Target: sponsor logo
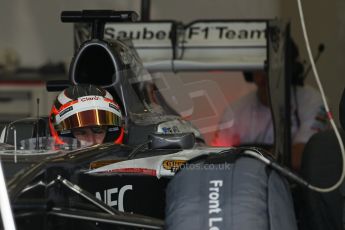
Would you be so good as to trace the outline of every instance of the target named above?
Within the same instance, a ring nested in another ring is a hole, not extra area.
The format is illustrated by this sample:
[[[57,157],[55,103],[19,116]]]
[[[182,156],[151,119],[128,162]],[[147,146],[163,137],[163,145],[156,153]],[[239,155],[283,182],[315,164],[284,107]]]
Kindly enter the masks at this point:
[[[170,127],[162,127],[162,130],[164,134],[170,134],[181,133],[178,127],[177,126],[174,126]]]
[[[125,211],[124,204],[124,197],[126,193],[126,192],[134,190],[132,185],[126,185],[120,188],[113,188],[107,189],[102,192],[96,192],[95,197],[112,207],[117,207],[119,211]],[[102,199],[101,193],[103,194],[103,198]]]
[[[181,166],[182,165],[187,161],[185,160],[164,160],[162,164],[163,168],[172,172],[176,172]]]
[[[115,104],[109,103],[109,107],[115,109],[115,110],[119,110],[119,106]]]
[[[61,112],[59,114],[60,118],[61,117],[70,111],[74,110],[73,109],[73,106],[71,106],[65,109]]]
[[[311,125],[311,129],[317,132],[319,132],[325,130],[332,128],[331,127],[330,123],[328,119],[328,115],[324,106],[320,106],[319,110],[316,116],[315,117],[313,124]]]
[[[218,230],[220,229],[219,225],[223,220],[221,216],[222,209],[220,207],[220,189],[223,185],[223,180],[212,180],[208,183],[210,183],[209,192],[209,217],[208,221],[209,225],[209,230]]]
[[[79,100],[82,102],[91,101],[96,100],[100,100],[100,97],[96,96],[87,96],[89,97],[84,97]]]
[[[267,34],[265,23],[240,23],[229,22],[203,23],[201,22],[188,27],[180,34],[184,34],[186,42],[193,39],[206,40],[210,39],[227,40],[257,40],[266,39]],[[153,25],[144,25],[140,26],[133,24],[127,25],[127,28],[117,29],[120,26],[116,23],[107,25],[105,29],[105,37],[108,39],[126,39],[146,41],[160,41],[171,40],[172,32],[169,25],[162,25],[162,27],[158,27]]]
[[[139,29],[140,28],[133,28],[133,30],[114,30],[116,29],[108,26],[105,29],[105,37],[112,39],[122,39],[143,40],[149,40],[147,41],[154,40],[163,40],[170,39],[171,33],[170,35],[170,31],[159,29],[158,30],[144,26]]]

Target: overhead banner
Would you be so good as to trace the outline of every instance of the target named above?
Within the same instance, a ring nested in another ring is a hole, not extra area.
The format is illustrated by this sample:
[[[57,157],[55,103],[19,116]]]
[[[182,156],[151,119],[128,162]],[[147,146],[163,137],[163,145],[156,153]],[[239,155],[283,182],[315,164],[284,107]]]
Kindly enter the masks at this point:
[[[104,38],[109,40],[124,39],[130,39],[147,68],[152,71],[172,71],[217,70],[230,70],[259,69],[263,68],[267,55],[267,41],[266,37],[267,25],[268,21],[198,21],[185,26],[172,21],[156,22],[116,23],[106,23]]]

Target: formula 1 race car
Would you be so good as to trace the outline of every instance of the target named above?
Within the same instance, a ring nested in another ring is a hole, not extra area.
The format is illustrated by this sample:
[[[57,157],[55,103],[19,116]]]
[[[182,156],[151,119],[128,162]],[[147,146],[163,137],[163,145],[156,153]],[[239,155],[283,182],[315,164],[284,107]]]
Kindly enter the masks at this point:
[[[81,149],[76,139],[66,139],[62,145],[57,144],[49,134],[48,117],[30,118],[13,122],[6,126],[1,135],[0,154],[15,222],[18,229],[73,229],[81,227],[91,229],[225,229],[231,226],[235,229],[297,229],[289,187],[281,175],[266,165],[277,165],[274,159],[260,149],[250,147],[242,148],[214,148],[205,146],[199,132],[187,122],[175,115],[166,114],[163,110],[157,111],[149,106],[150,101],[145,101],[141,90],[145,77],[149,76],[135,51],[128,42],[119,40],[108,42],[103,39],[105,21],[133,21],[137,14],[130,12],[95,11],[84,11],[80,12],[62,12],[62,22],[84,22],[93,23],[92,38],[83,43],[77,51],[71,63],[68,82],[50,82],[48,89],[60,90],[70,84],[91,84],[100,85],[110,91],[120,104],[125,118],[125,141],[123,145],[107,143]],[[286,169],[277,167],[282,173]]]

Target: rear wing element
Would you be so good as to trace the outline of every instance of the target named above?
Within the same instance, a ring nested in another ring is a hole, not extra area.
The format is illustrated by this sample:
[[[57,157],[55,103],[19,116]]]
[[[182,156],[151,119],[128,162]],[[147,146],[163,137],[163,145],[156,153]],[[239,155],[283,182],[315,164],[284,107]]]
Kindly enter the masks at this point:
[[[197,71],[220,70],[244,70],[263,69],[265,61],[267,58],[267,34],[268,20],[254,21],[231,21],[227,20],[213,21],[196,21],[188,25],[179,24],[173,21],[162,21],[123,23],[107,23],[105,26],[104,38],[107,40],[130,39],[147,69],[151,72],[160,71]],[[75,39],[77,47],[89,37],[89,30],[85,24],[75,24]]]

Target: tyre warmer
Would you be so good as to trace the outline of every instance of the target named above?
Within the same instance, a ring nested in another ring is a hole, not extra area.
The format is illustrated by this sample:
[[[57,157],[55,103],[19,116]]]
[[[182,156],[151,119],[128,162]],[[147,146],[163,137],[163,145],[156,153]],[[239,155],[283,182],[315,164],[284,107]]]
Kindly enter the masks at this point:
[[[221,154],[210,155],[202,159],[192,161],[182,167],[169,184],[167,189],[166,222],[166,230],[185,229],[195,230],[206,229],[215,230],[228,229],[233,229],[250,230],[254,229],[263,230],[295,230],[297,227],[291,194],[287,182],[276,172],[268,168],[261,162],[255,159],[241,154],[239,149],[234,149]]]

